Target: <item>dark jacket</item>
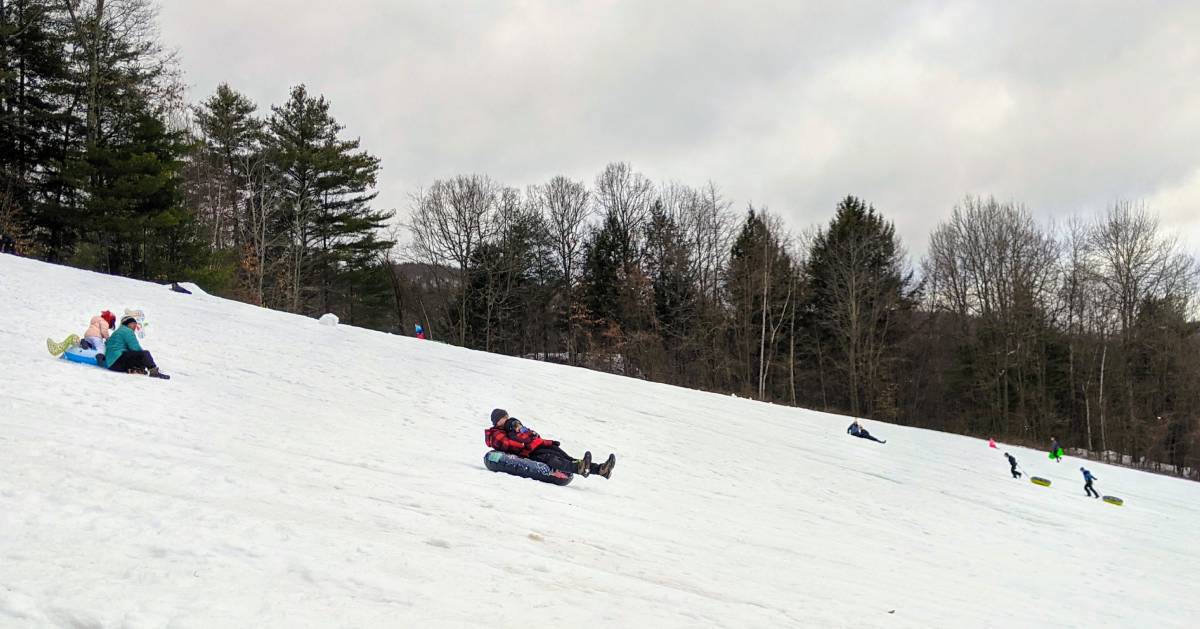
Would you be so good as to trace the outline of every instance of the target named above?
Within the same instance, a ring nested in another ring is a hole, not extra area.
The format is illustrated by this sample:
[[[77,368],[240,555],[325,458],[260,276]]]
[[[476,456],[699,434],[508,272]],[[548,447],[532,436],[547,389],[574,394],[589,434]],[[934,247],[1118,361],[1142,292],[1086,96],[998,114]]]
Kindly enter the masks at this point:
[[[514,431],[504,428],[493,427],[485,430],[485,443],[490,447],[499,451],[517,455],[523,457],[527,457],[539,448],[559,445],[556,441],[542,439],[534,430]]]
[[[854,436],[858,436],[864,431],[860,424],[854,421],[847,429],[847,433]]]
[[[1086,483],[1090,483],[1093,481],[1098,479],[1092,475],[1092,473],[1088,470],[1084,469],[1082,472]]]
[[[1015,469],[1017,465],[1017,463],[1016,458],[1009,454],[1005,454],[1006,457],[1010,463],[1010,466]]]

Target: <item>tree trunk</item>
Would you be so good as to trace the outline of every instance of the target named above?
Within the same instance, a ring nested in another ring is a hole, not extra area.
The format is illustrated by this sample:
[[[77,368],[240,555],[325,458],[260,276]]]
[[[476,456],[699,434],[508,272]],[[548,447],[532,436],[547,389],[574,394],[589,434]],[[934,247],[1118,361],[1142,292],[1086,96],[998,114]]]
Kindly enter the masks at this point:
[[[1106,440],[1105,428],[1104,395],[1104,385],[1107,345],[1105,344],[1102,351],[1099,384],[1099,395],[1098,400],[1101,437],[1101,446],[1105,461],[1108,461],[1108,448]]]
[[[795,380],[795,348],[796,344],[795,335],[795,317],[797,308],[793,305],[790,319],[789,334],[789,386],[791,403],[794,407],[798,405],[797,400]],[[792,281],[795,282],[795,276]]]
[[[766,338],[768,298],[769,294],[768,288],[769,284],[769,250],[766,245],[764,248],[763,271],[762,313],[760,327],[760,343],[758,396],[759,400],[764,400],[765,378]],[[769,239],[764,239],[765,243],[769,243]]]
[[[93,148],[97,145],[99,137],[99,112],[98,93],[100,53],[100,46],[103,29],[103,24],[105,0],[96,0],[95,17],[93,26],[89,64],[87,115],[87,142],[89,148]]]
[[[459,346],[466,347],[465,339],[466,331],[466,316],[468,297],[468,276],[467,265],[465,262],[460,265],[460,275],[461,291],[459,326],[460,324],[460,335]]]

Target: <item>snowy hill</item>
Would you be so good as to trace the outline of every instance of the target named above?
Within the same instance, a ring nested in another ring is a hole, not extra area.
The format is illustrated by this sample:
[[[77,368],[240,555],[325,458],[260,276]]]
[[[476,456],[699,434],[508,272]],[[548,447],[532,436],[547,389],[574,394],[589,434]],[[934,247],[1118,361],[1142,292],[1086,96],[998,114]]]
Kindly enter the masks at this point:
[[[846,436],[848,419],[338,326],[197,294],[0,255],[0,618],[1,627],[560,627],[566,625],[624,627],[1196,627],[1200,621],[1200,601],[1194,581],[1199,560],[1200,485],[1088,462],[1101,492],[1126,498],[1123,508],[1084,498],[1077,459],[1054,464],[1041,453],[1009,447],[1027,471],[1055,480],[1050,489],[1011,479],[1002,455],[979,440],[870,422],[869,429],[890,442],[885,446]],[[498,405],[574,453],[619,454],[613,479],[579,478],[564,488],[489,472],[481,466],[487,413]],[[81,333],[91,314],[142,307],[150,323],[144,344],[174,380],[163,382],[55,360],[46,353],[44,337]]]

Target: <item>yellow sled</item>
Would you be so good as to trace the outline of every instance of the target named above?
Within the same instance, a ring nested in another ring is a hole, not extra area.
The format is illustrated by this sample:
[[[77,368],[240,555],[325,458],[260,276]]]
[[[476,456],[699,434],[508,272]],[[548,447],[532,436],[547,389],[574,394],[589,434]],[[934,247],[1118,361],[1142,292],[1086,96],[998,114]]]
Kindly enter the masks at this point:
[[[1034,476],[1029,479],[1034,484],[1041,486],[1047,487],[1051,486],[1051,480],[1043,478]]]
[[[1117,506],[1123,506],[1123,499],[1118,497],[1105,495],[1101,498],[1105,502]]]

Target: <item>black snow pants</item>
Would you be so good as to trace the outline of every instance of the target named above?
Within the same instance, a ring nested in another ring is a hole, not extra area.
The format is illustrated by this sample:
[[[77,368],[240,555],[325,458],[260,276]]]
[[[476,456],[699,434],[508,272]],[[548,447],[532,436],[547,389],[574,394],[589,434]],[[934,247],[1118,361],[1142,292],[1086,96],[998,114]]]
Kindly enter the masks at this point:
[[[558,446],[547,446],[538,448],[528,458],[544,463],[553,469],[573,474],[578,471],[577,460],[564,451]],[[596,463],[592,463],[588,473],[599,473],[599,465]]]
[[[857,436],[861,438],[868,439],[880,443],[886,443],[870,434],[866,429],[860,431],[860,432]]]
[[[1085,495],[1091,496],[1099,499],[1100,495],[1094,489],[1091,481],[1085,481]]]
[[[1022,473],[1018,471],[1014,465],[1012,468],[1011,466],[1011,471],[1013,478],[1020,478]]]
[[[123,372],[136,371],[141,372],[157,367],[149,351],[127,350],[121,354],[109,369],[114,371]]]

